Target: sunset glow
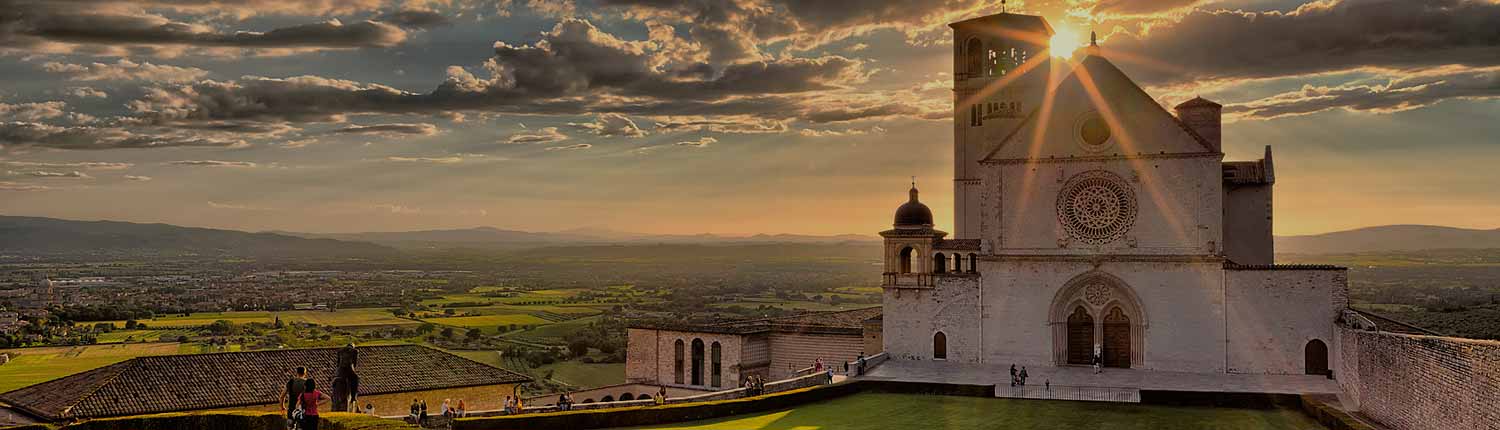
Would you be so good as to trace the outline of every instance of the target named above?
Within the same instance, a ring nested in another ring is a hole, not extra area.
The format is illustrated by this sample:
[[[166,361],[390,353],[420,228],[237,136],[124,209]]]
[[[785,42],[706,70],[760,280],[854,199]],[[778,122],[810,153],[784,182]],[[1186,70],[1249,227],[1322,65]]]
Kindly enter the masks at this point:
[[[1060,26],[1054,28],[1055,34],[1051,37],[1050,42],[1052,56],[1065,58],[1069,57],[1073,52],[1082,47],[1085,43],[1081,35],[1070,27]]]

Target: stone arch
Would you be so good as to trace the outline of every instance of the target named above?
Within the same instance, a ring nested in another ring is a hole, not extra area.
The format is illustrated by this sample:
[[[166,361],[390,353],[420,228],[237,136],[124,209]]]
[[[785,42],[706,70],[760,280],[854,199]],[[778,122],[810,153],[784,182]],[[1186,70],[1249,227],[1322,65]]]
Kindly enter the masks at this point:
[[[1305,346],[1304,351],[1305,373],[1311,375],[1326,375],[1330,374],[1328,348],[1325,342],[1319,339],[1311,339]]]
[[[623,393],[619,398],[620,401],[630,401],[635,399],[633,394],[631,393]]]
[[[595,401],[595,400],[591,398],[587,398],[582,402],[581,403],[585,404],[594,403]]]
[[[968,271],[970,273],[977,273],[978,257],[977,253],[971,253],[967,255],[969,264]]]
[[[615,401],[614,397],[611,395],[604,395],[600,400],[600,402],[611,402]]]
[[[947,360],[947,341],[945,333],[938,331],[933,335],[933,358],[939,360]]]
[[[674,344],[674,383],[679,384],[684,384],[684,379],[685,345],[683,339],[677,339]]]
[[[722,386],[722,372],[721,361],[722,349],[721,345],[718,341],[714,341],[711,345],[710,350],[710,359],[711,363],[710,372],[710,382],[711,386],[716,388]]]
[[[636,398],[640,400],[652,399],[651,395],[646,393],[642,393],[636,396]]]
[[[947,259],[944,253],[939,252],[934,254],[933,259],[933,268],[932,273],[947,273]]]
[[[975,38],[971,38],[967,41],[965,54],[966,64],[966,72],[971,77],[977,77],[982,75],[984,60],[984,52],[982,40]]]
[[[953,273],[964,273],[963,265],[964,261],[962,254],[954,252],[951,257],[952,259]]]
[[[690,385],[699,386],[704,385],[704,373],[703,364],[705,356],[705,345],[701,338],[694,338],[691,344],[691,377]]]
[[[1116,351],[1128,349],[1128,361],[1122,358],[1115,363],[1127,367],[1139,367],[1144,364],[1145,346],[1144,340],[1149,327],[1147,313],[1138,296],[1129,285],[1117,277],[1099,270],[1093,270],[1076,276],[1068,281],[1056,292],[1050,308],[1049,323],[1053,328],[1053,341],[1054,363],[1058,365],[1080,364],[1081,350],[1070,353],[1069,336],[1069,317],[1080,308],[1085,309],[1091,318],[1094,350],[1087,353],[1091,360],[1094,354],[1103,352],[1106,333],[1106,318],[1113,309],[1120,309],[1113,322],[1124,325],[1110,326],[1110,333],[1124,333],[1128,338],[1128,344],[1115,343]],[[1071,349],[1076,349],[1082,346],[1075,342]]]
[[[908,273],[912,273],[913,268],[912,264],[913,262],[913,255],[915,251],[912,247],[908,246],[901,249],[898,254],[899,264],[899,273],[907,274]]]

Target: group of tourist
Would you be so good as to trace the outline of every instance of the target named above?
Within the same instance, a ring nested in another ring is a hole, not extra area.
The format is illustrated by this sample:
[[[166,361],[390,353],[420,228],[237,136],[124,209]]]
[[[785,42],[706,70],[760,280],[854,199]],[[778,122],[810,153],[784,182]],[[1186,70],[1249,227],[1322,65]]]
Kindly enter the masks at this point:
[[[409,417],[419,424],[425,422],[428,414],[428,409],[425,400],[416,399],[414,398],[410,408],[410,412]]]
[[[511,415],[520,414],[524,408],[522,400],[518,397],[514,397],[507,395],[503,404],[503,410],[506,415]]]
[[[764,381],[759,375],[748,375],[742,383],[741,387],[745,389],[745,396],[757,396],[764,393]]]
[[[558,411],[570,411],[574,402],[569,392],[564,392],[559,395],[557,403]]]
[[[286,414],[289,429],[317,430],[319,422],[319,414],[318,407],[320,403],[332,400],[329,396],[318,390],[314,381],[305,367],[299,366],[290,371],[291,375],[282,394],[278,403],[282,405]]]
[[[1011,382],[1011,386],[1024,386],[1029,375],[1026,369],[1023,365],[1019,371],[1013,363],[1010,368]],[[1050,379],[1047,383],[1050,389]]]
[[[441,411],[443,416],[449,418],[457,418],[467,416],[467,404],[463,399],[459,399],[456,404],[452,404],[451,399],[444,399]]]

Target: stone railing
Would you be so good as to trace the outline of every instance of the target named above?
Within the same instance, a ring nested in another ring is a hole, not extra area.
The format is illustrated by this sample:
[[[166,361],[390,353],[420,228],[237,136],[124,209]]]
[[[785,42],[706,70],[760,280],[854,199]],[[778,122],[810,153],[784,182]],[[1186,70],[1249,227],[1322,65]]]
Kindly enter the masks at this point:
[[[817,373],[764,383],[763,394],[767,394],[784,391],[827,384],[831,382],[826,373]],[[668,397],[664,403],[668,404],[675,404],[705,402],[751,397],[746,388],[731,389],[690,396]],[[649,398],[634,400],[605,402],[575,403],[568,410],[590,410],[655,405],[655,399]],[[522,413],[533,413],[556,412],[562,410],[554,404],[545,406],[527,406],[523,408]],[[504,415],[503,411],[498,410],[472,411],[466,416],[495,416]]]
[[[884,287],[903,288],[932,288],[935,284],[934,277],[932,274],[920,273],[884,273]]]
[[[863,373],[859,371],[858,360],[853,360],[846,363],[848,370],[849,368],[848,376],[861,376],[864,373],[868,373],[876,367],[889,359],[889,354],[882,352],[865,358],[865,367]]]

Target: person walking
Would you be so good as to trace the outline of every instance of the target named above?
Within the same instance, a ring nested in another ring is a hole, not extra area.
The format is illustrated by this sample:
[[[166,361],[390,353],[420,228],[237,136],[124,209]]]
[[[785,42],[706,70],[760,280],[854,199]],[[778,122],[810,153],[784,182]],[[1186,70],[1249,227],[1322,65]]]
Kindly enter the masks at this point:
[[[866,368],[866,361],[863,353],[860,353],[857,358],[857,372],[856,376],[861,376],[865,374]]]
[[[1024,365],[1019,372],[1020,385],[1024,387],[1028,376],[1028,374],[1026,369]]]
[[[1017,381],[1018,373],[1015,364],[1012,364],[1009,369],[1011,381],[1010,385],[1013,387],[1017,385]]]
[[[295,428],[297,420],[294,416],[297,409],[297,403],[306,386],[307,376],[306,367],[299,366],[289,370],[289,378],[286,384],[285,389],[280,396],[279,402],[284,408],[289,428]]]
[[[319,416],[318,407],[320,402],[329,401],[331,397],[316,389],[316,383],[311,379],[307,379],[305,388],[299,398],[299,406],[302,411],[302,420],[300,428],[303,430],[318,430]]]

